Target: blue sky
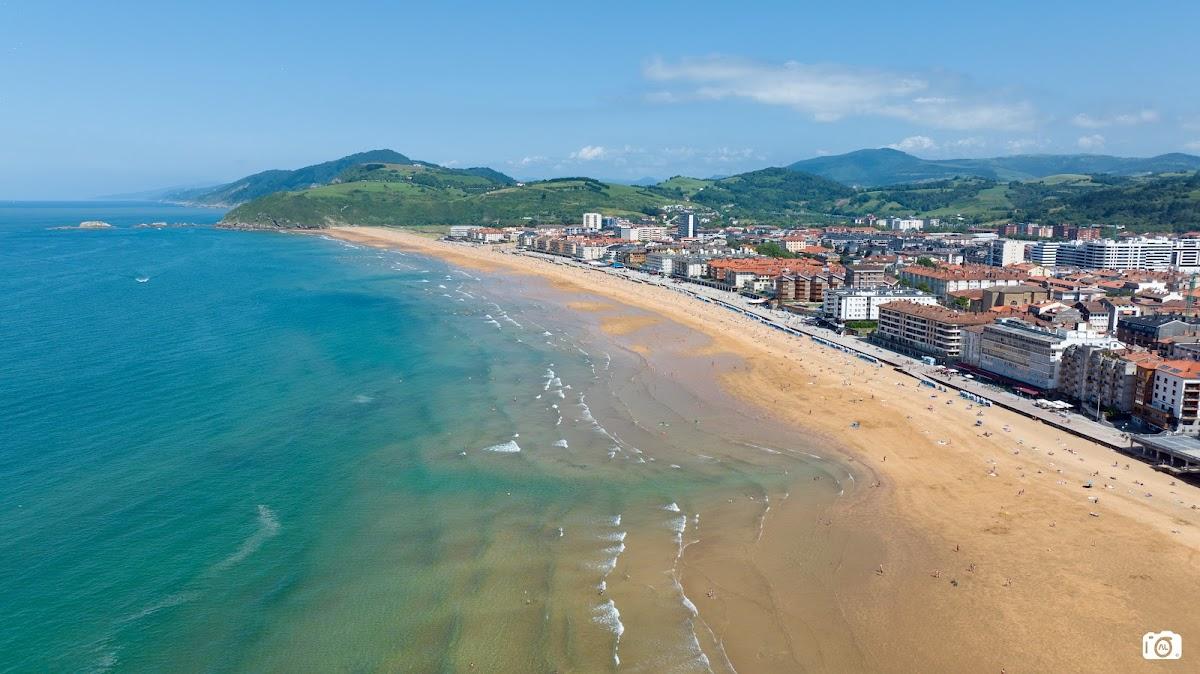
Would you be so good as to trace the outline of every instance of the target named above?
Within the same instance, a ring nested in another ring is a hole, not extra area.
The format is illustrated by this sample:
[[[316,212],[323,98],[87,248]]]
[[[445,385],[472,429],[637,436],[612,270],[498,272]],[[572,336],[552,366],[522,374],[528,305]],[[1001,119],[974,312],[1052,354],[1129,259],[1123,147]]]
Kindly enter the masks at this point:
[[[0,0],[0,198],[67,198],[227,180],[267,168],[290,168],[384,146],[420,159],[458,166],[487,165],[522,178],[573,175],[628,179],[650,176],[726,174],[864,147],[895,146],[925,157],[989,156],[1026,152],[1095,152],[1139,156],[1176,151],[1200,152],[1200,95],[1195,30],[1200,23],[1200,2],[1092,2],[908,3],[692,2],[253,2],[77,2]]]

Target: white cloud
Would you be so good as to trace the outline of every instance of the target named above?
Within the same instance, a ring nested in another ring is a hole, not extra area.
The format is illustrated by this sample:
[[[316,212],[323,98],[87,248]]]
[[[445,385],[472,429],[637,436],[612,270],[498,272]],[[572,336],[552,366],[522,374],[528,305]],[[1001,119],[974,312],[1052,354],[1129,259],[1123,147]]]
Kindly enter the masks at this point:
[[[940,142],[923,135],[916,135],[907,137],[896,143],[887,146],[891,148],[907,152],[919,152],[949,154],[962,151],[978,149],[987,146],[986,140],[979,137],[967,137]]]
[[[535,155],[531,156],[526,156],[517,160],[511,160],[507,162],[509,165],[521,167],[526,167],[545,163],[550,160],[546,157],[541,155]]]
[[[1105,142],[1104,136],[1097,134],[1093,134],[1081,137],[1077,140],[1077,144],[1081,150],[1090,151],[1103,149]]]
[[[1079,127],[1089,129],[1099,129],[1114,126],[1133,126],[1145,124],[1157,123],[1160,119],[1159,113],[1152,109],[1145,109],[1130,113],[1124,113],[1105,116],[1095,116],[1084,113],[1077,114],[1072,119],[1072,123]]]
[[[686,91],[659,91],[647,96],[653,102],[675,102],[689,100],[745,99],[764,104],[790,107],[809,115],[816,121],[831,122],[850,116],[878,116],[896,118],[937,128],[966,129],[986,128],[1019,129],[1032,127],[1036,115],[1028,102],[1013,103],[965,99],[949,90],[943,90],[923,76],[837,65],[822,65],[787,62],[777,65],[720,57],[667,63],[657,58],[644,68],[645,78],[657,82],[675,82],[685,86]]]
[[[1024,153],[1044,147],[1046,144],[1043,140],[1032,138],[1011,139],[1004,144],[1010,154],[1019,154]]]
[[[583,147],[569,155],[570,158],[581,161],[591,161],[604,158],[609,154],[605,147],[588,145]]]
[[[890,148],[907,152],[920,151],[928,151],[937,149],[938,145],[933,139],[927,136],[919,135],[907,137],[897,143],[889,145]]]
[[[1186,150],[1196,152],[1200,152],[1200,140],[1195,140],[1184,144],[1183,147]]]

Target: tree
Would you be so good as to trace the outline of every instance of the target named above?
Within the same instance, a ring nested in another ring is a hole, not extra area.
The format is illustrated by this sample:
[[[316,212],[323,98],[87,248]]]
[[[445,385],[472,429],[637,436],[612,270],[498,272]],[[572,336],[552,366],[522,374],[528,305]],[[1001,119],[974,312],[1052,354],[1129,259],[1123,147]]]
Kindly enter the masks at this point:
[[[925,267],[932,268],[936,266],[936,263],[928,257],[922,256],[916,260],[916,264]]]
[[[756,246],[755,249],[759,254],[776,258],[796,258],[795,254],[788,251],[782,246],[775,242],[766,242]]]

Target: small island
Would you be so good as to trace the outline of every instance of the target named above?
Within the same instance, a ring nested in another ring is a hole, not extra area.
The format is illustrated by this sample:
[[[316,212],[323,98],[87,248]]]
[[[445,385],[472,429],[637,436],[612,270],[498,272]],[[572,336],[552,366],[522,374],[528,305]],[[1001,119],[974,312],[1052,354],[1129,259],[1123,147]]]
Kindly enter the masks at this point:
[[[48,228],[53,231],[58,230],[87,230],[110,229],[115,227],[107,222],[99,221],[82,221],[79,225],[73,226],[62,226]]]

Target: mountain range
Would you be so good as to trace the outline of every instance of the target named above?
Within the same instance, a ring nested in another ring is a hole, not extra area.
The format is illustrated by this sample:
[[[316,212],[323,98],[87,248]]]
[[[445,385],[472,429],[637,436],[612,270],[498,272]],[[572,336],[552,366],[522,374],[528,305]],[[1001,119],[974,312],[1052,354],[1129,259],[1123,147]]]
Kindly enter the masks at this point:
[[[1100,174],[1131,176],[1200,170],[1200,157],[1179,153],[1166,154],[1149,158],[1127,158],[1104,155],[1083,154],[1065,155],[1016,155],[992,158],[931,160],[923,159],[895,149],[881,148],[860,150],[844,154],[813,158],[790,164],[787,168],[817,175],[851,186],[875,187],[959,177],[980,177],[995,181],[1034,180],[1060,174]]]
[[[409,226],[457,224],[520,224],[575,222],[585,210],[628,217],[654,216],[670,205],[685,205],[717,221],[739,220],[775,224],[841,221],[856,215],[921,215],[959,224],[977,224],[1019,219],[1059,222],[1100,222],[1147,229],[1164,226],[1185,229],[1200,227],[1200,158],[1179,153],[1144,159],[1089,155],[1027,155],[986,159],[926,160],[893,149],[875,149],[807,160],[784,167],[763,169],[717,179],[701,179],[678,176],[650,185],[625,185],[581,177],[522,182],[488,168],[455,169],[413,159],[392,150],[374,150],[291,171],[270,170],[213,188],[177,191],[166,200],[217,206],[235,206],[224,219],[227,225],[259,227],[321,227],[339,223]]]

